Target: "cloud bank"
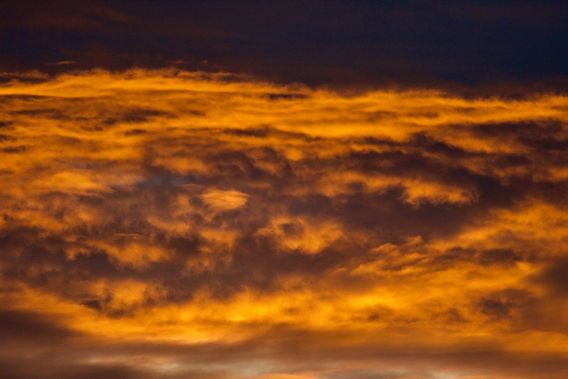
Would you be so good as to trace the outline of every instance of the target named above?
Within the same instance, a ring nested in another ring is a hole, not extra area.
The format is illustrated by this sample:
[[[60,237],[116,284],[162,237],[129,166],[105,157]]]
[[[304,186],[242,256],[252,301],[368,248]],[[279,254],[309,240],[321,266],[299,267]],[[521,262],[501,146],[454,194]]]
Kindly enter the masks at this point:
[[[568,260],[568,97],[547,93],[519,98],[465,98],[434,90],[342,92],[276,85],[234,75],[168,70],[132,70],[121,73],[93,71],[51,77],[36,73],[16,75],[0,87],[0,365],[5,378],[236,378],[251,379],[460,378],[561,378],[568,375],[568,305],[566,301]]]

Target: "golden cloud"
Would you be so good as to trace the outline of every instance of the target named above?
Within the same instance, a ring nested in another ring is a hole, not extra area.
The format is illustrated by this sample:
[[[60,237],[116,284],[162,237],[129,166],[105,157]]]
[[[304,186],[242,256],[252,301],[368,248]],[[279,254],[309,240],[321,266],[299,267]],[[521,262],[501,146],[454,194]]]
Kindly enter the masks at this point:
[[[568,352],[568,307],[566,303],[567,185],[568,97],[543,93],[522,99],[462,97],[434,90],[346,92],[265,83],[234,75],[164,70],[135,70],[119,73],[96,71],[8,82],[0,87],[0,297],[5,333],[11,344],[38,353],[42,345],[32,337],[10,334],[9,328],[35,328],[78,363],[147,370],[139,377],[324,378],[380,377],[533,378],[548,370],[552,379],[568,373],[562,359]],[[0,359],[17,360],[10,348],[0,349]],[[106,344],[117,349],[115,359],[99,347]]]

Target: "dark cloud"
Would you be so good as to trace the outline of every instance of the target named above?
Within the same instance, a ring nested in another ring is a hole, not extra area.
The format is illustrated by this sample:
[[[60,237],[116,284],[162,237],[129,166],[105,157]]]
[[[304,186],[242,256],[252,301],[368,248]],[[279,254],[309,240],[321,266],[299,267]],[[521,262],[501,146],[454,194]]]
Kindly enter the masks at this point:
[[[553,260],[546,265],[542,271],[536,278],[539,283],[544,284],[546,288],[561,297],[565,296],[568,292],[568,260],[565,256],[560,258]]]
[[[489,249],[491,250],[480,251],[478,254],[480,263],[483,264],[494,265],[492,264],[501,265],[511,265],[515,263],[522,258],[515,251],[508,249]]]
[[[512,317],[512,313],[516,308],[521,307],[531,298],[531,295],[525,291],[510,289],[503,291],[487,295],[482,299],[480,300],[479,305],[480,311],[487,316],[496,319],[506,319]]]
[[[17,340],[32,341],[36,343],[50,343],[54,341],[61,341],[81,334],[66,328],[64,324],[51,317],[37,313],[8,309],[4,309],[0,311],[0,337],[5,343],[9,343],[13,340]]]
[[[47,379],[55,377],[66,379],[101,379],[99,378],[111,379],[180,379],[189,377],[197,379],[217,379],[228,378],[225,374],[208,371],[203,371],[185,370],[180,373],[156,372],[152,370],[144,370],[125,365],[85,364],[82,365],[69,363],[56,363],[45,361],[41,359],[33,359],[17,360],[5,361],[0,360],[0,367],[3,371],[1,375],[2,379]]]

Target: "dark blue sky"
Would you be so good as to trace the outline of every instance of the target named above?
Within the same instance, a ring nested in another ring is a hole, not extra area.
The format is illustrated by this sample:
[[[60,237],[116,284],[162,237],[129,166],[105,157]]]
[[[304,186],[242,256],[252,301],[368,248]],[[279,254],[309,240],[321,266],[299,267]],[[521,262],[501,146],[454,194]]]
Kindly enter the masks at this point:
[[[174,65],[189,69],[226,70],[248,73],[284,82],[298,81],[310,84],[349,84],[450,85],[483,86],[499,83],[548,83],[559,88],[568,71],[568,6],[566,1],[330,1],[172,1],[53,1],[19,1],[3,0],[0,24],[0,68],[6,70],[36,69],[51,71],[99,67],[119,69],[135,66],[158,67]],[[54,65],[62,60],[76,63]]]

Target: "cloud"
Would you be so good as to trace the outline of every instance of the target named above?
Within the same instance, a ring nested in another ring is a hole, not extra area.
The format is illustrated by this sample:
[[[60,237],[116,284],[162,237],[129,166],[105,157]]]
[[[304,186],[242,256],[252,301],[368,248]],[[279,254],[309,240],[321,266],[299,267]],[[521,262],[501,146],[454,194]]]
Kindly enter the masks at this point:
[[[220,211],[227,211],[237,209],[245,205],[247,201],[247,196],[246,194],[236,190],[222,190],[214,188],[205,191],[201,196],[202,200],[209,206],[214,209]]]
[[[54,341],[59,341],[73,337],[77,337],[79,334],[71,330],[66,328],[64,324],[55,319],[51,319],[40,313],[22,311],[15,309],[3,309],[0,313],[0,333],[4,341],[10,341],[14,339],[18,339],[26,341],[32,341],[36,343],[50,343]]]
[[[0,87],[0,297],[3,343],[0,356],[16,377],[34,377],[34,370],[53,357],[45,376],[191,377],[256,379],[266,377],[351,378],[474,377],[535,378],[543,372],[559,378],[567,371],[562,359],[567,351],[565,289],[567,159],[565,152],[568,98],[548,92],[520,98],[468,98],[435,90],[377,90],[355,93],[272,84],[230,74],[141,69],[117,73],[95,70],[51,77],[34,74],[12,77]]]

